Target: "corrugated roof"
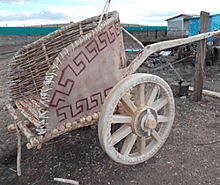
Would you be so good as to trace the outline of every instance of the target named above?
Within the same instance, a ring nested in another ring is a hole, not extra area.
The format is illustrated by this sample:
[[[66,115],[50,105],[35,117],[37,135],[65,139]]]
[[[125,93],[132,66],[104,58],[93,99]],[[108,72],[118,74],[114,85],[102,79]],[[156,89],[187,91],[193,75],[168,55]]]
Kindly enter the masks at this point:
[[[199,19],[201,17],[198,15],[194,15],[196,16],[188,17],[184,18],[184,20],[190,20],[195,19]]]
[[[220,13],[216,14],[214,14],[209,17],[220,16]]]
[[[184,20],[188,20],[199,19],[200,17],[201,16],[197,15],[195,16],[184,18]],[[220,12],[219,14],[214,14],[209,16],[211,19],[211,17],[220,16]]]
[[[190,14],[181,14],[177,15],[168,19],[164,20],[167,21],[174,19],[178,17],[185,16],[192,17],[194,15]]]

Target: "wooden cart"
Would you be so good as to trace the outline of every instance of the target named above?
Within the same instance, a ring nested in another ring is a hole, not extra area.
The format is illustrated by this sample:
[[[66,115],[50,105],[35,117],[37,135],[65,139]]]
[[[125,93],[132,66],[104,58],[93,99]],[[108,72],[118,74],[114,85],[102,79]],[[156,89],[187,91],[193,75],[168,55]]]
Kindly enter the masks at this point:
[[[28,140],[27,145],[28,149],[35,147],[41,148],[41,144],[68,131],[98,123],[98,132],[100,142],[105,152],[115,161],[120,163],[129,165],[141,163],[149,159],[162,147],[170,132],[174,120],[175,110],[174,99],[170,87],[164,80],[157,76],[149,74],[133,74],[149,55],[157,51],[210,37],[219,34],[219,31],[203,34],[189,38],[163,42],[150,45],[143,48],[143,49],[128,67],[126,64],[126,59],[123,42],[123,37],[119,19],[119,15],[116,11],[104,15],[101,25],[97,25],[101,17],[99,16],[87,19],[77,23],[73,23],[54,32],[20,49],[11,60],[9,65],[8,80],[8,86],[10,98],[6,108],[15,121],[15,123],[8,126],[9,133],[17,130],[18,136],[18,175],[21,175],[20,169],[21,142],[20,131],[24,134]],[[35,129],[28,129],[33,126]]]

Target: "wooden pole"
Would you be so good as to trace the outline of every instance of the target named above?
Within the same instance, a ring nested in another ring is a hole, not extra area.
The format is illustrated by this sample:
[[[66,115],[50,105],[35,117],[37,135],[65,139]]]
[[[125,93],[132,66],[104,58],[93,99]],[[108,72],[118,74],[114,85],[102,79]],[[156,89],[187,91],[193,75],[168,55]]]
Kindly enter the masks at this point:
[[[21,134],[19,129],[18,128],[17,123],[15,123],[15,127],[16,127],[18,144],[17,147],[18,145],[17,154],[17,175],[20,176],[21,176],[21,142],[22,144],[21,138]]]
[[[75,185],[79,185],[79,182],[74,180],[65,179],[61,178],[54,178],[54,181],[63,182],[63,183],[67,183]]]
[[[194,90],[195,88],[194,95],[194,100],[197,101],[201,101],[202,97],[203,78],[204,67],[206,55],[206,39],[204,39],[199,41],[198,40],[197,47],[197,57],[196,55],[197,61],[197,65],[195,77]],[[199,30],[199,34],[203,33],[208,32],[209,22],[209,16],[210,14],[206,12],[202,11],[201,11],[200,15]]]

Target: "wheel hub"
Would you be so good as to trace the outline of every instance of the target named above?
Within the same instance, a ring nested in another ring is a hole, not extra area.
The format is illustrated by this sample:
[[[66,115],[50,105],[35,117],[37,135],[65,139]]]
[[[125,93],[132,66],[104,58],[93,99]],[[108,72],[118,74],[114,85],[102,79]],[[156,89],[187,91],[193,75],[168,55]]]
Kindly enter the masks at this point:
[[[146,107],[140,110],[136,113],[132,122],[132,126],[133,132],[134,132],[140,137],[147,137],[149,135],[150,131],[151,130],[155,129],[157,125],[157,117],[158,117],[157,113],[155,109],[151,107]]]

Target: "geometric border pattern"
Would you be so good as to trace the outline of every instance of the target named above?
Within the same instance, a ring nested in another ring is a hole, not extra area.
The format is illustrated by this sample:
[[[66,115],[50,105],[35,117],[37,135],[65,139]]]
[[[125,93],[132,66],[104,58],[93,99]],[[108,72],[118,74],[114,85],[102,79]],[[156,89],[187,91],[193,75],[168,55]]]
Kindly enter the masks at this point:
[[[108,96],[107,95],[109,92],[113,87],[111,87],[107,89],[102,92],[104,93],[100,92],[96,93],[92,95],[88,98],[81,99],[76,102],[75,105],[75,106],[70,105],[72,104],[66,105],[57,109],[56,110],[57,117],[59,117],[59,122],[61,122],[67,119],[68,118],[73,118],[80,114],[81,113],[85,111],[88,111],[104,103],[104,98]],[[75,115],[74,113],[75,111]]]
[[[73,118],[75,117],[84,111],[88,111],[104,103],[104,99],[107,95],[107,93],[112,87],[107,88],[104,92],[98,92],[92,95],[88,98],[81,99],[76,101],[75,105],[68,104],[64,106],[59,107],[60,102],[65,102],[65,99],[60,96],[60,95],[70,96],[74,86],[75,82],[73,79],[77,80],[77,77],[81,75],[85,69],[90,65],[99,54],[101,52],[116,40],[116,38],[122,33],[119,20],[118,20],[108,27],[108,29],[100,34],[94,38],[80,51],[75,56],[72,60],[72,62],[70,62],[63,68],[59,77],[57,89],[53,93],[51,96],[52,97],[48,106],[56,108],[56,114],[60,122],[61,122],[69,118]],[[119,65],[119,69],[122,69],[126,67],[125,64],[126,64],[125,60],[121,56]],[[73,75],[65,75],[65,73],[71,74]],[[68,77],[71,76],[71,78]]]

